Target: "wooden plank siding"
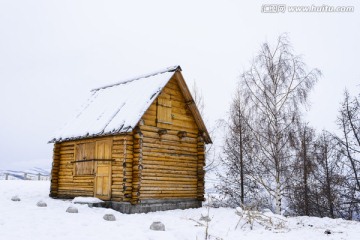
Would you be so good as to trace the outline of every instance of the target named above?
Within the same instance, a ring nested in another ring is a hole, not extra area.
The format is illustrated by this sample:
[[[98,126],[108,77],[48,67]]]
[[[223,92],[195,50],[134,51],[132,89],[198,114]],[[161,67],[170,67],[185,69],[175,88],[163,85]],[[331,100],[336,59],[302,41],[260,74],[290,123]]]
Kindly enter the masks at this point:
[[[137,196],[140,200],[155,199],[169,199],[190,198],[203,200],[204,190],[204,169],[203,171],[204,161],[203,142],[199,138],[199,130],[194,118],[186,103],[175,77],[173,77],[162,91],[157,100],[149,108],[143,116],[141,122],[138,126],[142,136],[142,156],[134,150],[134,158],[142,158],[141,184],[139,196]],[[163,114],[171,113],[170,118],[158,112],[165,108],[166,112]],[[186,137],[179,137],[179,131],[186,132]],[[159,134],[159,130],[166,130],[166,134]]]

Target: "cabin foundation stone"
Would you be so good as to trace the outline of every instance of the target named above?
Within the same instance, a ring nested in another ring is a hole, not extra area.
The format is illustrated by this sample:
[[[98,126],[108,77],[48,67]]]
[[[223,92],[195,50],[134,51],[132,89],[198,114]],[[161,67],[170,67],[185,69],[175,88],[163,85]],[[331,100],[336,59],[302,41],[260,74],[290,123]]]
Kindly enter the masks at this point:
[[[139,203],[135,205],[127,202],[121,202],[107,201],[99,203],[92,203],[88,206],[93,207],[99,207],[110,208],[125,214],[142,213],[171,210],[178,209],[200,208],[202,205],[202,201],[191,199],[168,199],[166,200],[144,200]]]

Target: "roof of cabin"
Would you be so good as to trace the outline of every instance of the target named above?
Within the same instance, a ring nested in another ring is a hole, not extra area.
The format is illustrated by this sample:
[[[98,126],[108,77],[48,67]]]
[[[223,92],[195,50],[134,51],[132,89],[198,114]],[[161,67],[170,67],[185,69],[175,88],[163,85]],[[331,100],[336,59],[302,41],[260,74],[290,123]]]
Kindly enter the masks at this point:
[[[54,137],[50,142],[58,142],[83,138],[131,132],[138,123],[140,119],[175,73],[181,71],[180,66],[173,66],[162,70],[123,81],[114,84],[108,85],[91,90],[91,95],[86,102],[82,105],[81,109],[77,115],[61,129],[56,133]],[[183,91],[186,101],[189,105],[189,109],[193,112],[194,116],[200,130],[204,132],[206,142],[210,143],[211,140],[204,124],[186,85],[181,75],[179,82],[180,89]]]

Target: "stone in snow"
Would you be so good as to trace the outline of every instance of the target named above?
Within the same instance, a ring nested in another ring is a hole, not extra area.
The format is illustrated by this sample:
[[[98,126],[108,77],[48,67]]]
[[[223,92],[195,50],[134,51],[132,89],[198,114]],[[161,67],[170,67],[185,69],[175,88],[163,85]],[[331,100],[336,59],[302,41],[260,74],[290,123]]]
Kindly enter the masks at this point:
[[[324,233],[328,235],[332,233],[331,232],[328,228],[327,231],[326,229]]]
[[[42,201],[38,201],[37,204],[38,207],[47,207],[47,204],[46,203]]]
[[[150,227],[151,230],[158,231],[165,231],[165,226],[162,222],[158,221],[156,221],[152,223]]]
[[[67,208],[66,212],[71,213],[78,213],[78,209],[75,207],[71,207],[71,206]]]
[[[10,199],[13,201],[21,201],[21,199],[16,195],[17,196],[14,196]]]
[[[105,214],[103,217],[104,220],[109,221],[116,221],[116,219],[114,215],[112,214]]]

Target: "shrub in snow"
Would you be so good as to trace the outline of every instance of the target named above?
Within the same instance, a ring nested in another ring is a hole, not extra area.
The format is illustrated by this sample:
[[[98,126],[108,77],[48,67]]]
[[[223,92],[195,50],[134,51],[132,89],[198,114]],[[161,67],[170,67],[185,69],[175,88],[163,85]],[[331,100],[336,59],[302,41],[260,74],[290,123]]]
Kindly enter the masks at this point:
[[[286,231],[287,229],[286,225],[286,221],[281,218],[281,216],[276,216],[270,213],[262,213],[258,211],[254,210],[250,207],[246,207],[244,206],[241,208],[236,208],[236,210],[235,214],[239,216],[240,218],[236,226],[235,225],[235,230],[241,223],[241,228],[247,226],[252,230],[254,227],[254,225],[260,226],[268,230],[274,230],[277,232]]]
[[[211,220],[209,216],[207,215],[205,215],[201,214],[201,216],[199,220],[202,221],[206,222],[210,222]]]
[[[151,230],[158,231],[165,231],[165,226],[162,222],[158,221],[155,221],[151,224],[150,228]]]
[[[328,235],[332,233],[331,232],[328,228],[327,231],[326,229],[324,233]]]
[[[103,217],[104,220],[109,221],[116,221],[116,219],[114,215],[112,214],[105,214]]]
[[[47,207],[47,204],[46,203],[42,201],[38,201],[37,204],[38,207]]]
[[[75,207],[71,207],[71,206],[67,208],[66,212],[71,213],[78,213],[78,209]]]
[[[21,201],[21,199],[16,195],[17,196],[14,196],[10,199],[13,201]]]

